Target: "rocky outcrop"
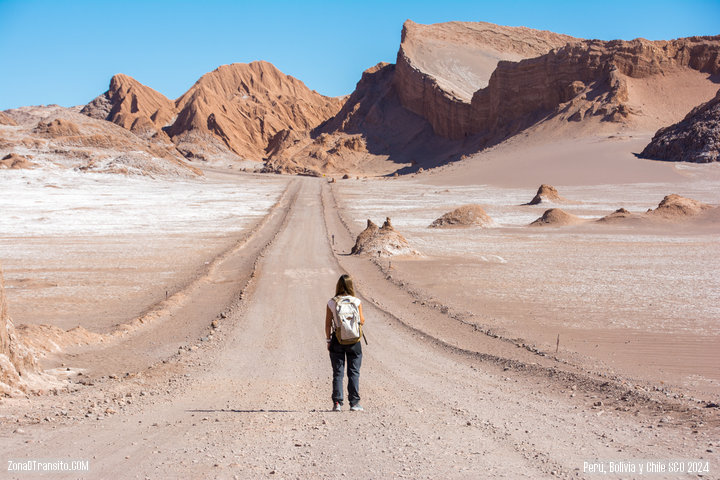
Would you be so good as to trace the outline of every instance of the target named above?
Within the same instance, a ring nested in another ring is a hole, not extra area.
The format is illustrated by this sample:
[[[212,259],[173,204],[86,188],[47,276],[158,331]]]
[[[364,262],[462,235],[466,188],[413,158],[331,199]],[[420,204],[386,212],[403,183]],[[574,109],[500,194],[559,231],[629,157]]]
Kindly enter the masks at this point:
[[[623,208],[621,208],[595,222],[605,224],[652,225],[672,223],[684,223],[690,221],[717,224],[720,219],[720,207],[714,207],[699,201],[674,194],[670,194],[663,198],[655,209],[650,209],[642,213],[633,213]]]
[[[3,165],[12,168],[20,168],[32,166],[26,162],[32,157],[32,163],[39,166],[50,165],[92,172],[191,177],[203,174],[199,170],[188,165],[172,144],[167,145],[145,139],[111,122],[95,119],[79,113],[75,109],[56,106],[42,107],[23,107],[7,111],[18,125],[12,128],[3,128],[3,140],[0,144],[0,156]],[[22,151],[24,160],[16,153]]]
[[[13,169],[24,169],[31,168],[36,165],[25,157],[21,155],[15,153],[11,153],[1,158],[0,161],[0,168]]]
[[[374,173],[390,173],[396,170],[398,164],[411,165],[410,169],[433,166],[421,162],[443,163],[453,156],[459,156],[460,148],[457,143],[435,135],[430,124],[424,119],[401,106],[394,82],[395,65],[380,63],[364,72],[354,91],[337,114],[313,130],[310,135],[304,138],[297,132],[282,134],[284,147],[270,151],[268,165],[275,171],[291,171],[304,167],[317,172],[330,173],[363,172],[365,168]]]
[[[80,130],[78,126],[71,121],[61,118],[56,118],[49,121],[39,121],[33,132],[51,138],[74,136],[80,135]]]
[[[567,199],[561,196],[556,188],[550,185],[542,184],[539,188],[535,196],[527,205],[537,205],[543,203],[567,203]]]
[[[720,161],[720,89],[715,98],[693,109],[682,121],[670,126],[658,130],[651,141],[639,155],[644,158],[674,161],[683,161],[701,163]]]
[[[659,204],[657,208],[648,212],[648,214],[657,217],[668,219],[676,219],[696,216],[712,208],[710,205],[675,194],[672,194],[665,197]]]
[[[394,229],[389,218],[388,217],[380,229],[369,219],[366,228],[357,237],[356,242],[350,253],[356,255],[364,254],[374,256],[386,257],[397,255],[413,255],[419,253],[411,248],[407,240]]]
[[[300,81],[277,70],[272,64],[260,61],[247,64],[224,65],[200,78],[188,91],[175,101],[169,100],[161,94],[126,75],[118,74],[113,77],[108,90],[85,106],[80,112],[93,118],[111,121],[145,139],[178,149],[187,158],[204,160],[215,159],[231,161],[239,157],[259,161],[278,150],[282,132],[296,132],[297,136],[309,138],[308,132],[337,113],[344,99],[325,97],[309,89]]]
[[[33,386],[37,386],[39,371],[35,357],[19,339],[12,320],[9,315],[7,301],[5,296],[3,276],[0,267],[0,395],[15,395],[32,390]]]
[[[395,80],[401,103],[404,107],[426,119],[438,135],[452,139],[462,139],[473,131],[472,111],[470,104],[475,92],[487,86],[490,78],[499,61],[506,60],[516,61],[526,58],[536,57],[576,39],[569,36],[521,27],[509,27],[480,22],[453,22],[430,25],[420,25],[408,20],[403,26],[400,49],[397,56],[397,73]]]
[[[0,125],[11,126],[17,126],[17,124],[11,117],[6,114],[2,112],[0,112]]]
[[[548,32],[478,23],[456,23],[429,25],[418,25],[408,21],[404,27],[396,69],[395,84],[402,105],[427,120],[437,135],[452,139],[462,139],[471,135],[483,134],[486,144],[502,140],[543,119],[556,115],[572,122],[594,117],[602,121],[624,122],[634,113],[630,105],[627,78],[646,78],[678,68],[687,68],[710,74],[720,72],[720,37],[693,37],[667,41],[649,41],[642,39],[627,41],[581,40]]]
[[[714,37],[695,37],[670,41],[653,42],[642,39],[627,41],[618,40],[609,42],[593,40],[572,43],[541,56],[516,62],[500,62],[492,75],[487,88],[475,92],[472,102],[471,133],[492,131],[495,135],[510,136],[551,113],[560,113],[559,106],[579,97],[584,100],[576,111],[568,113],[568,118],[594,116],[606,121],[623,121],[632,113],[627,104],[628,94],[626,78],[647,78],[673,68],[691,68],[709,74],[720,73],[720,36]]]
[[[530,226],[563,226],[580,224],[586,222],[582,218],[566,212],[560,209],[555,208],[545,211],[541,217],[531,223]]]
[[[112,77],[108,91],[97,97],[83,108],[80,112],[93,118],[110,121],[145,138],[159,136],[161,140],[168,140],[162,132],[162,128],[171,124],[177,114],[174,103],[158,92],[142,84],[133,78],[123,74],[118,74]]]
[[[275,136],[283,130],[308,131],[337,113],[342,105],[342,99],[325,97],[309,89],[300,81],[281,72],[268,62],[259,61],[248,64],[224,65],[202,77],[183,95],[175,102],[179,117],[166,131],[177,144],[188,134],[195,134],[196,138],[211,137],[217,140],[240,157],[261,161],[266,155],[266,150]]]
[[[486,226],[491,225],[493,221],[480,205],[471,204],[469,205],[464,205],[444,214],[430,224],[430,228],[438,228],[458,226]]]

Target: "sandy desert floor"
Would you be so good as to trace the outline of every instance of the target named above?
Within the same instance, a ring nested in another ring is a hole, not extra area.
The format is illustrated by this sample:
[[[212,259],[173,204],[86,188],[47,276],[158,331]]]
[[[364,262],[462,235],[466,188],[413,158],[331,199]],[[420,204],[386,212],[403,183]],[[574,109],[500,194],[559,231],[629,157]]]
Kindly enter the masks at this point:
[[[0,399],[0,457],[4,462],[43,459],[89,461],[89,471],[54,473],[53,478],[178,478],[346,478],[360,472],[366,478],[595,478],[588,465],[602,463],[611,478],[638,478],[637,473],[609,473],[610,465],[637,465],[641,461],[697,460],[701,470],[688,477],[716,478],[719,472],[720,414],[707,404],[718,400],[718,346],[717,231],[711,225],[641,231],[594,226],[530,229],[524,226],[542,214],[543,207],[525,207],[540,183],[553,183],[564,197],[579,202],[562,207],[585,218],[601,216],[621,207],[641,211],[656,206],[665,194],[678,193],[715,205],[720,202],[714,170],[653,164],[653,182],[559,181],[525,172],[533,185],[471,180],[456,166],[407,179],[345,180],[332,184],[320,179],[209,172],[209,180],[171,185],[144,180],[90,175],[50,181],[39,173],[20,173],[6,185],[33,207],[6,216],[2,241],[11,315],[18,324],[53,322],[66,329],[78,324],[103,335],[103,340],[48,353],[41,364],[67,380],[49,386],[44,395]],[[330,367],[323,337],[324,306],[340,272],[353,274],[368,320],[361,386],[364,413],[330,412]],[[380,261],[347,255],[367,217],[380,222],[387,216],[424,256]],[[470,201],[484,204],[497,225],[489,229],[429,230],[426,225],[450,208]],[[96,204],[83,198],[96,180],[109,200]],[[91,206],[86,221],[68,222],[68,209]],[[6,472],[7,478],[27,478],[27,472]],[[677,472],[666,472],[650,478],[678,478]],[[90,181],[73,196],[70,185]],[[560,352],[553,353],[557,333],[561,336]]]
[[[673,165],[636,159],[626,154],[624,170],[592,157],[585,161],[605,165],[607,169],[592,176],[592,170],[570,165],[580,157],[571,145],[555,146],[554,162],[542,161],[542,170],[520,159],[530,156],[506,147],[502,155],[512,164],[508,170],[521,172],[509,187],[496,173],[496,151],[489,154],[480,167],[474,167],[475,181],[485,178],[489,184],[468,184],[467,176],[454,174],[463,166],[451,166],[439,175],[424,175],[382,182],[344,181],[336,187],[342,212],[354,232],[360,233],[369,218],[379,224],[386,216],[422,255],[381,261],[382,267],[393,279],[427,299],[449,307],[451,312],[483,329],[554,354],[559,334],[561,357],[590,364],[598,370],[621,373],[632,378],[676,386],[676,391],[714,397],[720,394],[720,347],[719,226],[682,223],[642,226],[588,224],[559,227],[527,227],[548,208],[557,207],[588,220],[600,218],[622,207],[638,214],[656,206],[667,194],[676,193],[714,205],[720,204],[720,169],[715,165]],[[427,226],[446,212],[467,203],[479,203],[496,223],[491,227],[432,229]],[[527,205],[540,183],[552,183],[570,203]],[[595,141],[593,155],[614,158],[619,145],[631,152],[633,139]],[[652,182],[637,182],[643,171]],[[532,150],[535,156],[544,156],[543,148]]]

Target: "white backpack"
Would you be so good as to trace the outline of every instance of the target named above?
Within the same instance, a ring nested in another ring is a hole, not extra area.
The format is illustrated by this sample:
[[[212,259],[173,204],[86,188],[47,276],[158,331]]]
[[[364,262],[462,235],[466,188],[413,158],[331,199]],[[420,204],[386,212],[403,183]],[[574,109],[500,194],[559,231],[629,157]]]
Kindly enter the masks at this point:
[[[334,317],[335,323],[335,334],[339,343],[344,345],[357,343],[362,338],[362,327],[360,323],[360,315],[359,310],[360,300],[352,296],[339,296],[334,298],[335,304],[335,313]]]

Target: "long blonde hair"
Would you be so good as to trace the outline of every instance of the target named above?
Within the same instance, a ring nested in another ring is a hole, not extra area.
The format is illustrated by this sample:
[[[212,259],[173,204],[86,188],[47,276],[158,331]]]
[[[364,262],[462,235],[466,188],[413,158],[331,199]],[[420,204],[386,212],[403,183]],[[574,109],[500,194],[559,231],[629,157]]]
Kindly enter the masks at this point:
[[[355,296],[355,293],[352,278],[346,274],[342,274],[338,280],[336,286],[336,291],[335,296],[341,296],[346,295]]]

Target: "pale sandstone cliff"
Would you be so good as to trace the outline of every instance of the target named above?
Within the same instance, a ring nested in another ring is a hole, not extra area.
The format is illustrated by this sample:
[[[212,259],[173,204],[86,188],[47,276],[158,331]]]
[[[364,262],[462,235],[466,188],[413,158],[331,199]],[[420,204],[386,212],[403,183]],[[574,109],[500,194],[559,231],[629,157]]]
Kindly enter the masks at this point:
[[[627,78],[647,78],[680,68],[694,69],[711,75],[720,72],[720,37],[693,37],[679,40],[653,42],[641,39],[630,41],[607,41],[591,40],[572,43],[541,56],[516,62],[500,62],[491,77],[487,88],[475,92],[472,101],[471,123],[468,133],[492,132],[505,136],[512,134],[550,114],[559,113],[559,105],[576,100],[576,110],[568,116],[568,120],[581,120],[592,115],[607,121],[622,121],[633,113],[628,106]]]
[[[492,73],[500,60],[516,61],[527,58],[536,57],[576,39],[572,37],[523,27],[510,27],[481,22],[453,22],[430,25],[421,25],[408,20],[403,26],[400,48],[398,54],[395,81],[400,100],[404,107],[428,120],[437,134],[447,138],[462,139],[472,130],[472,122],[470,104],[475,92],[487,86]]]
[[[427,120],[437,135],[456,140],[481,133],[487,143],[496,142],[551,116],[559,116],[571,122],[593,117],[603,121],[626,122],[634,114],[642,113],[633,109],[627,80],[662,76],[679,69],[690,69],[712,75],[720,70],[720,37],[695,37],[653,42],[642,39],[627,41],[581,40],[566,36],[523,28],[504,27],[485,23],[452,23],[432,25],[419,25],[409,21],[404,25],[394,81],[402,105]]]

